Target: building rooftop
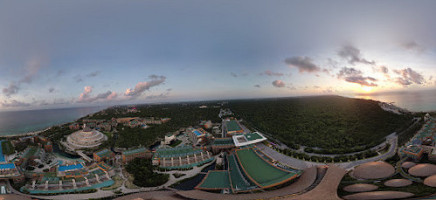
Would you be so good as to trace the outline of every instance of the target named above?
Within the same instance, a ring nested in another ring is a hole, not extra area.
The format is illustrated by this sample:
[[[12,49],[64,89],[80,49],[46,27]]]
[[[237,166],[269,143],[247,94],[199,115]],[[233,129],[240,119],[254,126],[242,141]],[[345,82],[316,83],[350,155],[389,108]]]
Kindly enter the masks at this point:
[[[227,131],[231,132],[234,131],[241,131],[242,129],[239,125],[239,123],[235,120],[231,120],[226,122]]]
[[[104,149],[102,150],[101,150],[95,153],[100,157],[109,157],[111,156],[113,152],[108,149]]]
[[[123,155],[130,155],[140,153],[145,152],[148,150],[144,147],[142,147],[140,148],[128,150],[122,152]]]
[[[229,175],[227,170],[213,170],[209,171],[205,178],[203,180],[196,188],[200,189],[213,190],[228,189],[230,188],[230,184]]]
[[[163,157],[161,158],[180,157],[178,156],[184,157],[184,156],[196,154],[201,152],[204,150],[199,149],[195,149],[191,146],[177,146],[179,147],[171,148],[161,148],[157,149],[153,157]]]
[[[214,140],[213,145],[219,145],[217,146],[224,145],[234,145],[234,143],[233,138],[229,137],[230,138],[218,138]]]

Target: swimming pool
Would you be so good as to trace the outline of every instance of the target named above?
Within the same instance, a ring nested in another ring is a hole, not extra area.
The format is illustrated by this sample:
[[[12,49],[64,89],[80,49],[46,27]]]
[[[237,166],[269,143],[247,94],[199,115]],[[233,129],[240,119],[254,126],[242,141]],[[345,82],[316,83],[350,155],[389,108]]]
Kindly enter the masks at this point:
[[[83,165],[79,163],[79,164],[72,165],[60,166],[59,165],[58,171],[64,172],[62,171],[68,171],[75,170],[83,168]]]

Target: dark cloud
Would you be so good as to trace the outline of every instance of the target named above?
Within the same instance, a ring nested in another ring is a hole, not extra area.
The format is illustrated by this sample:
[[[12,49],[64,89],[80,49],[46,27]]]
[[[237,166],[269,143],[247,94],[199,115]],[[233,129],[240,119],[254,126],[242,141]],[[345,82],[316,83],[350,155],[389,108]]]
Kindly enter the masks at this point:
[[[425,83],[425,80],[422,74],[419,73],[410,68],[404,68],[406,69],[398,70],[394,70],[395,73],[401,76],[399,78],[398,76],[395,80],[396,83],[403,86],[407,86],[412,84],[414,83],[420,85]]]
[[[285,59],[285,63],[293,67],[299,68],[298,69],[300,73],[305,72],[311,73],[312,72],[317,72],[321,70],[322,69],[315,64],[314,64],[311,58],[303,56],[296,56],[298,57],[294,57]]]
[[[280,88],[285,87],[285,83],[281,80],[276,80],[272,82],[272,84],[275,88],[276,87]]]
[[[83,80],[80,75],[77,75],[72,78],[76,81],[74,82],[80,83],[78,82],[83,82]]]
[[[368,86],[373,87],[377,86],[377,84],[373,82],[377,82],[377,79],[367,76],[368,77],[364,77],[362,71],[352,68],[344,67],[338,72],[337,77],[351,83],[355,83],[364,86]]]
[[[239,76],[235,73],[233,72],[232,72],[230,73],[232,77],[236,77],[235,78]]]
[[[2,89],[3,94],[7,96],[8,97],[10,97],[12,95],[17,94],[20,88],[19,89],[19,85],[18,85],[14,82],[10,82],[8,86],[7,87]]]
[[[279,72],[274,72],[270,70],[266,70],[265,72],[260,73],[260,75],[275,76],[279,77],[284,76],[284,74]]]
[[[53,93],[55,90],[56,89],[52,87],[48,89],[49,93]]]
[[[92,72],[86,75],[88,77],[94,77],[98,76],[101,72],[99,71],[96,71]]]
[[[387,74],[389,73],[389,69],[385,66],[374,66],[373,69],[375,72],[384,73],[382,74]]]
[[[254,87],[259,88],[260,88],[262,87],[258,84],[257,84],[255,85],[254,86]]]
[[[172,90],[171,89],[167,89],[166,91],[158,95],[152,95],[146,96],[146,99],[160,99],[167,98]]]
[[[20,101],[14,100],[12,100],[8,102],[6,101],[1,102],[0,105],[5,108],[12,107],[27,107],[31,105],[28,103],[27,103]]]
[[[415,51],[419,53],[421,53],[425,51],[425,48],[420,45],[417,42],[413,41],[410,41],[402,43],[401,44],[400,46],[407,50],[410,50]]]
[[[349,63],[353,65],[356,63],[360,63],[372,65],[374,65],[377,63],[374,61],[370,61],[362,57],[361,54],[360,50],[355,47],[351,45],[345,45],[341,47],[341,48],[338,52],[338,54],[341,58],[346,59]]]
[[[148,77],[152,80],[137,83],[134,89],[132,89],[130,88],[125,91],[124,95],[129,97],[134,98],[141,96],[145,91],[150,89],[152,87],[160,85],[164,83],[166,79],[166,77],[164,76],[152,75]]]

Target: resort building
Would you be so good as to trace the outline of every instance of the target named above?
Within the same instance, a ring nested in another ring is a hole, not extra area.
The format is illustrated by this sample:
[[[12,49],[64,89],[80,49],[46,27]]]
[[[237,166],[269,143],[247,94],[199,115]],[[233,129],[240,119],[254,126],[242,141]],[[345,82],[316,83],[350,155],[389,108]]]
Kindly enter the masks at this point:
[[[24,176],[16,166],[14,163],[10,162],[7,161],[4,154],[3,155],[2,146],[3,141],[0,141],[0,181],[1,179],[5,180],[7,179],[11,179],[15,182],[20,182],[24,181]]]
[[[210,162],[215,159],[209,151],[205,151],[201,149],[195,149],[191,146],[180,146],[173,148],[158,148],[154,153],[152,161],[153,165],[157,165],[161,168],[166,169],[189,169],[195,166],[202,165],[202,164]]]
[[[176,139],[176,138],[175,134],[171,133],[167,133],[169,134],[166,134],[164,140],[164,144],[167,145],[171,144],[172,141]]]
[[[105,161],[111,161],[115,158],[115,154],[110,150],[105,148],[106,149],[103,149],[94,153],[93,154],[93,158],[96,162]]]
[[[53,152],[53,145],[51,141],[47,142],[44,146],[45,153],[46,152],[50,153]]]
[[[236,135],[232,137],[235,145],[236,147],[240,147],[258,143],[268,140],[263,135],[257,132],[252,132],[254,133],[247,133],[243,135]]]
[[[126,164],[127,163],[136,158],[151,158],[152,154],[152,153],[145,148],[143,147],[139,148],[138,148],[125,151],[122,152],[122,162]]]
[[[196,129],[192,128],[188,128],[186,131],[190,140],[194,146],[198,144],[203,143],[207,140],[205,140],[207,133],[204,129],[200,128]]]
[[[229,150],[234,148],[235,146],[233,139],[234,138],[228,137],[230,138],[216,138],[213,142],[211,146],[212,150],[213,153],[216,154],[221,151],[225,150]]]
[[[73,133],[68,136],[67,137],[66,142],[61,143],[69,149],[73,151],[81,149],[90,149],[98,147],[103,142],[107,140],[107,136],[100,132],[95,130],[90,129],[87,125],[84,125],[83,130],[78,131]]]
[[[244,133],[244,131],[238,121],[234,119],[227,119],[223,121],[223,129],[225,130],[225,134],[227,137],[231,137],[231,136],[240,134]]]
[[[284,184],[296,178],[301,175],[301,171],[288,168],[282,168],[273,164],[271,159],[259,151],[252,148],[247,148],[243,149],[238,149],[227,156],[227,170],[210,170],[204,178],[195,188],[200,190],[228,192],[235,193],[240,193],[251,192],[257,190],[266,189]]]

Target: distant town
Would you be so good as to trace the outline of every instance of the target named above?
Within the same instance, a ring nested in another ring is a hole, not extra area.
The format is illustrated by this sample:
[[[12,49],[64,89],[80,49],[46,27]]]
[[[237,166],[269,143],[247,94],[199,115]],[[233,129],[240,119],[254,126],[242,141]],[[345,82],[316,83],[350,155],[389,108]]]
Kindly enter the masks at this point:
[[[352,153],[319,153],[320,149],[301,146],[295,147],[288,146],[272,134],[257,129],[230,108],[227,102],[203,103],[151,106],[146,105],[116,106],[82,118],[70,123],[52,127],[36,135],[8,137],[0,141],[0,194],[10,194],[12,198],[62,199],[74,193],[73,199],[145,199],[159,196],[168,199],[264,199],[274,198],[295,199],[330,199],[405,198],[425,195],[430,196],[436,192],[436,165],[430,163],[436,162],[435,144],[436,120],[429,114],[414,113],[402,131],[389,134],[378,144]],[[127,147],[122,143],[123,137],[136,137],[135,133],[154,135],[147,143]],[[174,131],[159,133],[153,131],[166,126],[174,128],[171,124],[182,123],[190,118],[191,114],[200,116],[201,120],[189,126],[177,127]],[[380,112],[385,112],[393,116],[411,115],[408,111],[389,104],[378,102]],[[186,116],[185,120],[163,115],[182,108],[186,110],[177,115]],[[149,116],[154,110],[161,114],[157,116]],[[209,119],[202,116],[214,116]]]

